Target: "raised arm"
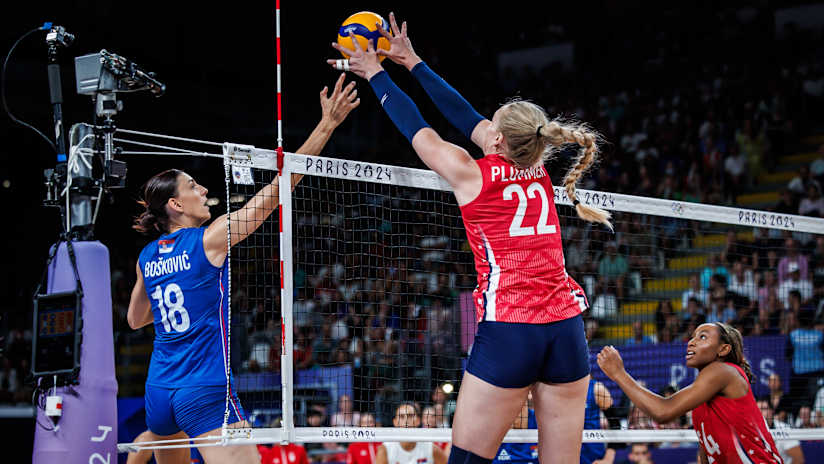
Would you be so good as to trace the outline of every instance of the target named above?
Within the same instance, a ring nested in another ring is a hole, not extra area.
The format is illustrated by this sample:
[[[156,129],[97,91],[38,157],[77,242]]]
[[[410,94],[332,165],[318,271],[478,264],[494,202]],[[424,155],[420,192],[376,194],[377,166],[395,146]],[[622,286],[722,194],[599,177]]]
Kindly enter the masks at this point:
[[[334,47],[350,56],[350,70],[359,76],[367,79],[385,111],[395,125],[411,143],[419,158],[431,169],[440,175],[452,186],[459,204],[465,204],[475,198],[481,190],[482,180],[480,169],[466,150],[443,140],[424,120],[414,102],[394,83],[378,61],[377,55],[370,41],[366,51],[361,49],[357,41],[353,40],[356,50],[349,50],[333,42]],[[336,60],[328,60],[329,64],[334,66]]]
[[[324,87],[320,93],[322,112],[321,120],[301,147],[296,152],[300,154],[311,155],[319,154],[337,127],[343,122],[350,111],[359,105],[360,101],[353,81],[343,88],[345,74],[341,74],[336,83],[331,96],[328,95],[328,88]],[[241,208],[231,213],[229,217],[232,232],[231,241],[232,247],[250,235],[265,221],[278,205],[279,199],[278,178],[264,187]],[[221,265],[228,251],[226,238],[227,216],[224,214],[214,220],[204,233],[204,245],[209,261],[216,265]],[[291,181],[292,188],[300,181],[303,175],[293,175]]]
[[[491,122],[478,113],[466,99],[461,94],[427,66],[415,52],[408,36],[407,25],[405,20],[399,28],[393,12],[389,16],[392,34],[380,27],[377,29],[390,44],[389,50],[378,49],[377,54],[386,56],[396,63],[407,68],[418,81],[447,120],[457,129],[481,148],[485,148],[483,136],[484,130]]]
[[[598,354],[597,359],[598,364],[607,376],[617,383],[631,401],[654,420],[659,423],[667,423],[685,414],[701,404],[706,402],[723,390],[733,381],[738,372],[722,363],[712,363],[701,370],[694,383],[684,388],[667,398],[661,396],[643,387],[624,370],[623,362],[617,350],[611,346],[607,346]]]

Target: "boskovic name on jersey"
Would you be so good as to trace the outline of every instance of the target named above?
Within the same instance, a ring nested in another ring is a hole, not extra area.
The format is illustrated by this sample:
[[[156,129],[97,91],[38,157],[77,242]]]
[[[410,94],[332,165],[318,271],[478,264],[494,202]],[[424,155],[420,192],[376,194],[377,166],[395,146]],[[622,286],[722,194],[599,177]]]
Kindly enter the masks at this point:
[[[146,262],[144,266],[144,277],[157,277],[180,271],[183,271],[191,269],[191,265],[189,261],[189,257],[186,251],[183,251],[182,254],[166,258],[159,257],[155,260]]]

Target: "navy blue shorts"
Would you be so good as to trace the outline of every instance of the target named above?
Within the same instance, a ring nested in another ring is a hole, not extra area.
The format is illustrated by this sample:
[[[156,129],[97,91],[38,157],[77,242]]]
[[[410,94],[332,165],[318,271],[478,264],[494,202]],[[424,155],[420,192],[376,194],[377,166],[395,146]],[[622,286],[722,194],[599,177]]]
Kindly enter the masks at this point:
[[[178,388],[165,388],[146,384],[145,395],[146,423],[149,430],[156,434],[163,436],[172,435],[182,430],[189,436],[193,438],[222,426],[225,408],[226,386],[205,386]],[[236,394],[233,392],[229,406],[230,415],[229,425],[244,419],[245,415]]]
[[[588,349],[582,316],[578,315],[569,319],[543,324],[516,323],[483,321],[479,323],[466,370],[479,378],[493,385],[504,388],[521,388],[531,385],[537,381],[551,383],[567,383],[581,379],[590,373]]]

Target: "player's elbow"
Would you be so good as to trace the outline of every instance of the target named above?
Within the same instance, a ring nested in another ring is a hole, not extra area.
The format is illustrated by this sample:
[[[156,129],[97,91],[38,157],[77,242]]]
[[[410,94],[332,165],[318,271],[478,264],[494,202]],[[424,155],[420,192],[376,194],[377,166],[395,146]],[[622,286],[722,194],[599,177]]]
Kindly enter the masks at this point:
[[[129,327],[133,330],[140,328],[139,322],[136,319],[132,312],[130,311],[127,315],[127,320]]]
[[[666,424],[671,422],[675,420],[678,416],[675,411],[662,409],[662,410],[650,414],[651,419],[659,424]]]

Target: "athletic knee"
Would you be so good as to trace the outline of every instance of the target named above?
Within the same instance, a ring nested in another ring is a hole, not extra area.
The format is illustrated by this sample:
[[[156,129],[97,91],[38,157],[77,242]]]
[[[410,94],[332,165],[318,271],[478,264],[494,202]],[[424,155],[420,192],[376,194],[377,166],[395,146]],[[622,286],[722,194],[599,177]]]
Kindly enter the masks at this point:
[[[450,451],[448,462],[448,464],[490,464],[493,459],[484,458],[471,452],[457,446],[453,444]]]

